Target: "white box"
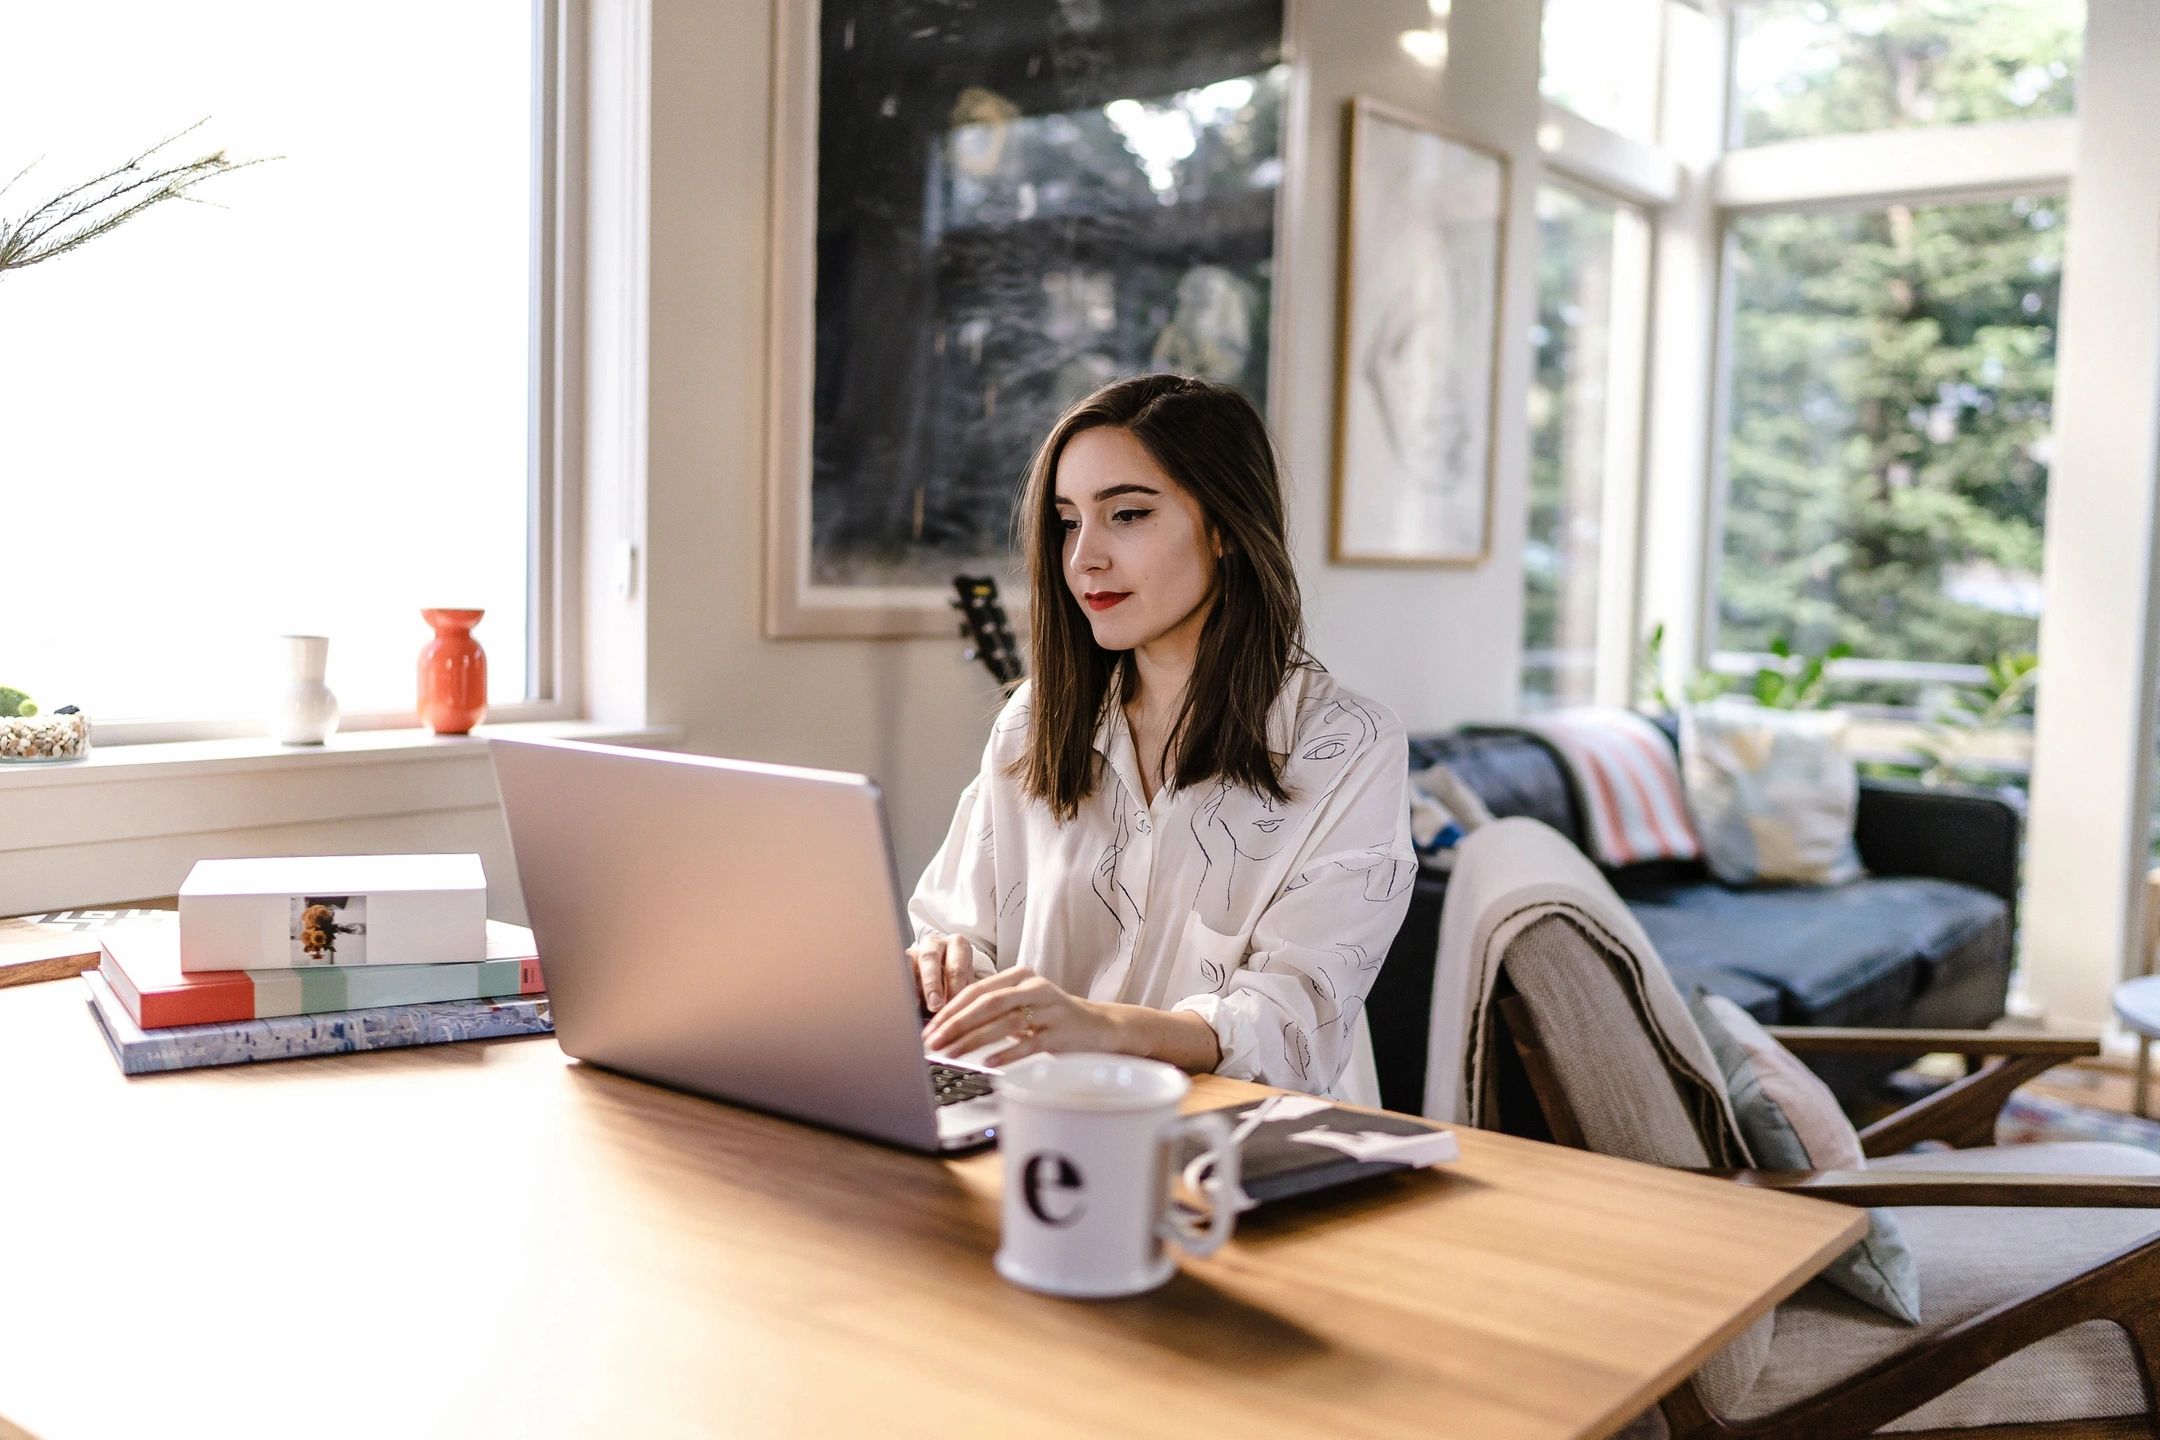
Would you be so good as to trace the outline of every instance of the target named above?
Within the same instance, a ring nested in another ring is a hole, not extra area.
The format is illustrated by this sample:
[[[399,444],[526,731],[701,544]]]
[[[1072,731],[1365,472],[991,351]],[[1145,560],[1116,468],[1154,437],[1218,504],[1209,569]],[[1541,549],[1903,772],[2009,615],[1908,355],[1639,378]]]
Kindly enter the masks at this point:
[[[477,853],[217,859],[198,861],[178,893],[182,972],[331,965],[469,963],[486,952],[486,877]]]

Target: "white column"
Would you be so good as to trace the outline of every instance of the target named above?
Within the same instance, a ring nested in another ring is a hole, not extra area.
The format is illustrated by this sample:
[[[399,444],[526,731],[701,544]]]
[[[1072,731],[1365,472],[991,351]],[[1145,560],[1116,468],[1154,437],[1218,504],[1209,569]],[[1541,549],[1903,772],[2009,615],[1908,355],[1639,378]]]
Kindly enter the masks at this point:
[[[1677,7],[1669,12],[1661,134],[1681,167],[1680,196],[1656,218],[1656,263],[1643,491],[1643,543],[1637,612],[1641,633],[1662,622],[1666,629],[1663,682],[1674,695],[1707,659],[1707,618],[1712,612],[1712,548],[1716,542],[1713,449],[1714,398],[1719,387],[1718,344],[1721,226],[1714,204],[1714,180],[1725,118],[1719,87],[1703,83],[1703,76],[1723,73],[1727,21],[1722,17]]]
[[[2089,0],[2083,68],[2078,87],[2079,129],[2071,191],[2055,397],[2055,460],[2047,509],[2044,564],[2047,602],[2040,629],[2041,687],[2026,868],[2023,963],[2025,989],[2051,1020],[2087,1027],[2106,1020],[2111,987],[2124,974],[2139,934],[2141,877],[2146,867],[2156,672],[2156,480],[2160,480],[2160,170],[2151,147],[2150,94],[2160,67],[2160,7],[2149,0]]]

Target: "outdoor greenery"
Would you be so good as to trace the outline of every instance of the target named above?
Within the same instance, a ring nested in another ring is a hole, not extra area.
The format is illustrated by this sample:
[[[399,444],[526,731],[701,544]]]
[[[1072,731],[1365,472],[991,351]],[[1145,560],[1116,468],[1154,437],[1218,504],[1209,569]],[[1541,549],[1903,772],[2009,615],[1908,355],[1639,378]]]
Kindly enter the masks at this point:
[[[2035,647],[2065,200],[2039,195],[1984,203],[1895,205],[1870,211],[1747,216],[1735,224],[1736,297],[1718,649],[1762,652],[1776,635],[1814,653],[1840,646],[1866,658],[1976,664]],[[2056,0],[1817,0],[1803,8],[1780,1],[1766,8],[1850,20],[1810,28],[1818,53],[1808,66],[1777,78],[1774,135],[1972,119],[2019,111],[2011,91],[2068,87],[2079,40]]]
[[[2074,113],[2077,54],[2082,40],[2084,0],[1742,0],[1735,8],[1739,133],[1743,145],[1842,133]]]

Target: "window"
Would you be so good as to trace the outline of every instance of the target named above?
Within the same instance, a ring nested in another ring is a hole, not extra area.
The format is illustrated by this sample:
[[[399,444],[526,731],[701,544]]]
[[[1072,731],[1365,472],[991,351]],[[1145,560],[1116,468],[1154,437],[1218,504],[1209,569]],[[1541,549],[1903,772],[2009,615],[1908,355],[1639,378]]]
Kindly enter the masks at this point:
[[[1759,652],[1780,635],[1810,653],[1844,641],[1860,658],[1972,666],[2035,644],[2041,599],[2040,562],[2066,201],[2039,195],[1983,203],[1893,206],[1860,213],[1768,214],[1739,218],[1731,233],[1735,277],[1723,562],[1718,594],[1722,650]]]
[[[1616,480],[1635,465],[1632,414],[1640,407],[1641,311],[1647,279],[1647,223],[1639,210],[1567,186],[1547,183],[1537,193],[1539,240],[1537,317],[1531,334],[1535,363],[1527,406],[1531,432],[1530,509],[1524,563],[1526,616],[1522,698],[1525,709],[1589,703],[1595,696],[1609,479]]]
[[[2072,113],[2085,0],[1743,0],[1735,11],[1735,130],[1742,145],[1839,133]]]
[[[1606,129],[1645,142],[1655,139],[1658,77],[1665,0],[1544,0],[1541,31],[1541,88],[1545,98]]]
[[[186,160],[216,148],[255,164],[191,192],[212,205],[161,204],[74,252],[0,278],[9,342],[0,364],[9,421],[0,431],[1,544],[14,593],[44,597],[49,622],[9,629],[0,681],[101,719],[253,719],[279,664],[278,633],[330,635],[330,682],[346,712],[412,712],[422,605],[484,607],[493,704],[536,697],[535,600],[550,583],[532,559],[544,479],[535,460],[536,403],[549,373],[538,335],[544,120],[536,58],[550,5],[456,6],[389,0],[355,11],[238,0],[13,8],[0,38],[0,176],[37,162],[0,202],[11,217],[203,118],[163,154]]]

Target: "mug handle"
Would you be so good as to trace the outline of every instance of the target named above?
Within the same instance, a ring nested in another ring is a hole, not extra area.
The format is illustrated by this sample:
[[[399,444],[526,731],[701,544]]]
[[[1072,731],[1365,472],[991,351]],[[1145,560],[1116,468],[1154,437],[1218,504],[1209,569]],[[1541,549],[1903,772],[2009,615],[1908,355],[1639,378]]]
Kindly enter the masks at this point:
[[[1196,1174],[1212,1169],[1206,1189],[1209,1197],[1209,1218],[1203,1226],[1171,1206],[1156,1227],[1161,1238],[1175,1243],[1197,1258],[1214,1254],[1232,1234],[1239,1208],[1236,1197],[1241,1195],[1241,1152],[1233,1137],[1231,1121],[1222,1112],[1214,1111],[1184,1116],[1164,1132],[1163,1143],[1170,1148],[1187,1135],[1203,1136],[1207,1148],[1186,1167],[1187,1173]]]

